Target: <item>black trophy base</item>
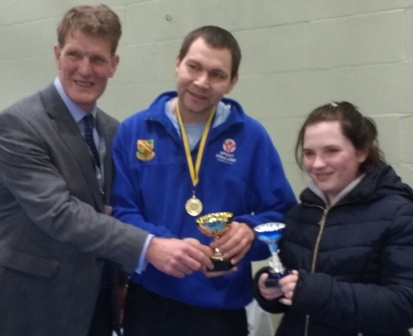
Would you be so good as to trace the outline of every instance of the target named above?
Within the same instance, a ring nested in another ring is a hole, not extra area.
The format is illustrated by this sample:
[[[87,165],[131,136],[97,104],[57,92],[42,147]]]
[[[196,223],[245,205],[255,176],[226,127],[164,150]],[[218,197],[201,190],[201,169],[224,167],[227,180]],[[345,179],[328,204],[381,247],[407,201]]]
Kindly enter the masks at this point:
[[[219,272],[226,271],[230,270],[234,266],[229,259],[213,259],[213,258],[211,259],[214,266],[214,268],[212,269],[208,269],[209,272]]]
[[[278,287],[279,285],[278,281],[289,273],[287,271],[276,273],[277,272],[267,271],[268,277],[264,282],[265,287],[269,288],[270,287]]]

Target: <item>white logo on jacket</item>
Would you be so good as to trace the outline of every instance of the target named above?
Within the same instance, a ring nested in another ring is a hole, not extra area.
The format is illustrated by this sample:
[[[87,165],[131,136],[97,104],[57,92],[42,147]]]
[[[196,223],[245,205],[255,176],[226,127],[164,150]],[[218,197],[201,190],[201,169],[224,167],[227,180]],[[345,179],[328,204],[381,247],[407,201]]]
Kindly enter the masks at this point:
[[[223,143],[222,148],[224,149],[217,154],[216,153],[216,157],[218,161],[229,164],[233,164],[237,161],[234,154],[233,154],[237,148],[236,142],[232,139],[226,139]]]

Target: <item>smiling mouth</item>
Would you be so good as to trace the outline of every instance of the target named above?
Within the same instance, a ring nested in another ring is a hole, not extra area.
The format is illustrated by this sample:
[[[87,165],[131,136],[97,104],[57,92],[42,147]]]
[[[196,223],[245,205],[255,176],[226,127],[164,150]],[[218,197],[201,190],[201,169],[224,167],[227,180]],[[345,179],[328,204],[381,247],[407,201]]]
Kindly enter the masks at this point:
[[[313,175],[317,178],[316,179],[320,180],[324,180],[328,178],[330,175],[331,177],[331,173],[324,173],[322,174],[317,174]]]
[[[93,86],[93,83],[84,81],[75,81],[77,80],[74,81],[76,84],[77,85],[84,88],[89,88]]]
[[[193,97],[198,100],[205,100],[208,98],[204,96],[204,95],[196,93],[197,92],[188,91],[189,94]]]

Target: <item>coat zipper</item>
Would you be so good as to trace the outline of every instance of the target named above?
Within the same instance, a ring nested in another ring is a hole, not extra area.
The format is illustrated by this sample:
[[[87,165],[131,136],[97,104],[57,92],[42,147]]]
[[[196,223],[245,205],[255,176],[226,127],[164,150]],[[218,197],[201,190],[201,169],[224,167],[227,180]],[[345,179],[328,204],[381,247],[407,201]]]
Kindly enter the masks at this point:
[[[322,208],[323,212],[322,218],[321,219],[319,223],[320,228],[319,229],[318,235],[316,241],[312,260],[311,267],[311,273],[315,272],[315,268],[318,254],[319,247],[321,239],[324,229],[326,221],[327,216],[330,208],[328,207],[326,208]],[[310,316],[306,314],[305,323],[305,329],[304,336],[308,336],[309,325],[310,321]]]

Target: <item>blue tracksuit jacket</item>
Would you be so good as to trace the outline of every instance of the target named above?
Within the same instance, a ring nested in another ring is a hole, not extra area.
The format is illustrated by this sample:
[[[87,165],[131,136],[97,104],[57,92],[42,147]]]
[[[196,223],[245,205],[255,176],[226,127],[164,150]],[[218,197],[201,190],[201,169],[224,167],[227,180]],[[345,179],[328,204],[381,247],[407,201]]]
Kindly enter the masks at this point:
[[[159,237],[194,237],[208,246],[212,238],[204,236],[198,229],[194,218],[188,215],[185,210],[185,203],[192,195],[192,183],[187,165],[183,143],[180,136],[165,112],[165,104],[171,99],[176,96],[176,92],[167,92],[159,96],[148,109],[131,116],[121,124],[113,144],[113,155],[116,173],[112,196],[114,216],[121,220],[146,230]],[[234,220],[247,223],[252,226],[269,221],[283,221],[285,212],[297,201],[285,176],[279,156],[263,126],[245,114],[239,104],[233,100],[224,98],[223,103],[232,105],[231,112],[225,123],[210,129],[199,174],[199,182],[196,189],[196,196],[203,202],[204,208],[202,214],[226,211],[234,213]],[[253,288],[250,261],[266,258],[269,254],[268,247],[256,240],[249,252],[238,265],[238,271],[222,277],[208,278],[198,271],[181,279],[164,274],[149,264],[141,275],[134,274],[133,280],[143,285],[147,289],[160,295],[189,304],[213,308],[236,309],[243,307],[251,301]],[[194,163],[198,150],[197,145],[192,152]]]

